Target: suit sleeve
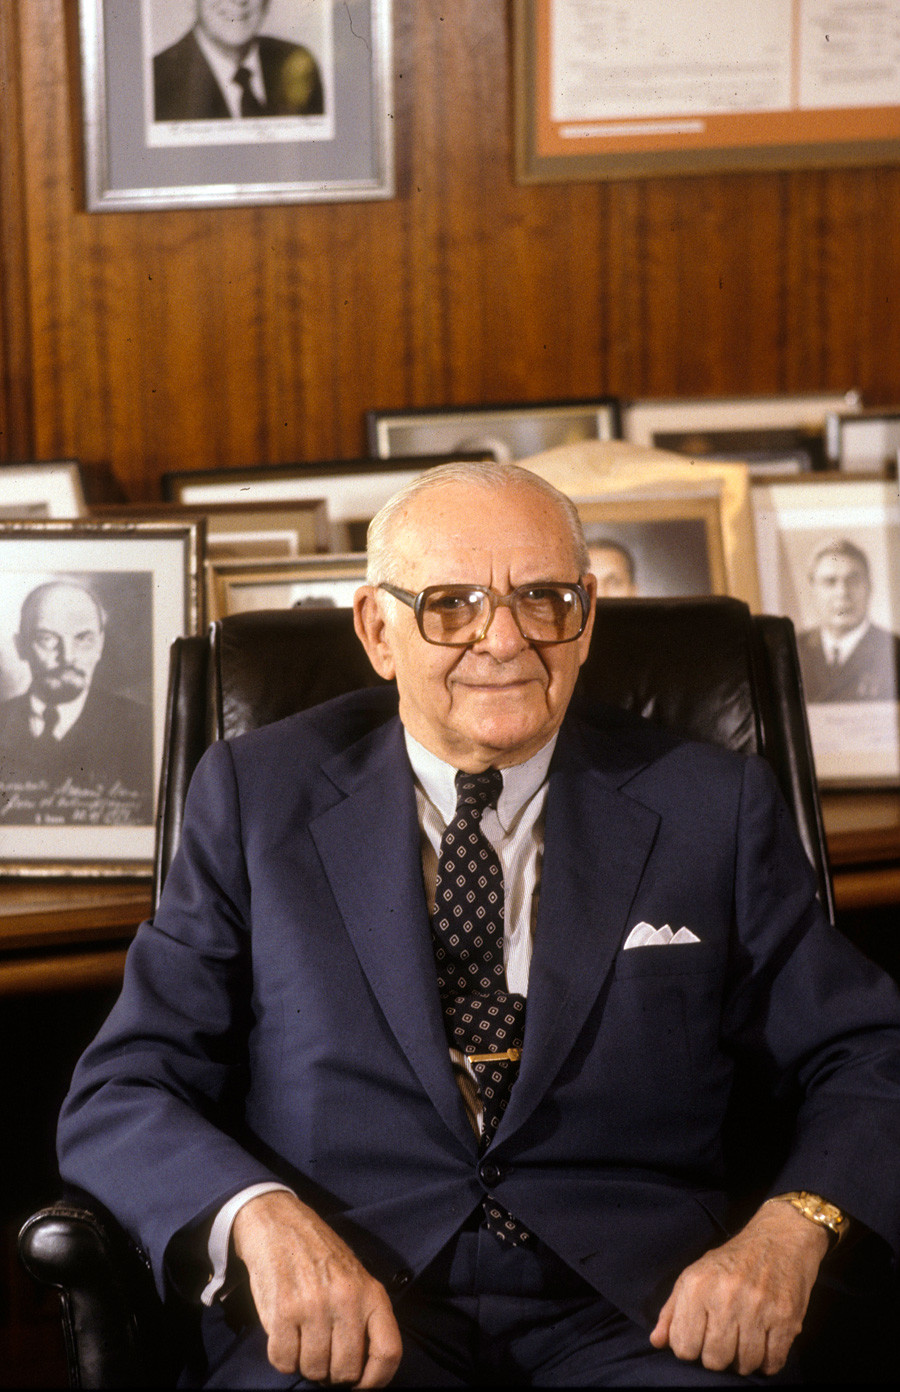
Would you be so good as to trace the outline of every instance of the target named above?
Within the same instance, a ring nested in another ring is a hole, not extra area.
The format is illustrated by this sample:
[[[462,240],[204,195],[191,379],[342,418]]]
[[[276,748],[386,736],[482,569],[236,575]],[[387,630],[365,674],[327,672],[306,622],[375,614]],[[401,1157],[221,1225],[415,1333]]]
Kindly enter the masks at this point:
[[[827,920],[816,898],[815,882],[789,813],[763,760],[750,760],[747,766],[741,800],[735,875],[736,934],[732,980],[735,984],[722,1018],[733,1046],[777,1100],[787,1104],[796,1117],[787,1157],[771,1185],[770,1194],[807,1188],[823,1195],[880,1235],[900,1254],[900,994],[892,980],[852,946]]]
[[[252,1025],[249,886],[242,848],[239,801],[230,749],[224,741],[209,749],[195,774],[187,797],[182,844],[171,868],[156,918],[142,925],[128,953],[122,993],[105,1024],[79,1062],[59,1120],[58,1147],[62,1178],[93,1193],[110,1209],[148,1253],[160,1291],[164,1290],[166,1250],[174,1234],[212,1215],[230,1195],[249,1185],[281,1178],[251,1155],[240,1139],[241,1105],[248,1075],[247,1044]]]

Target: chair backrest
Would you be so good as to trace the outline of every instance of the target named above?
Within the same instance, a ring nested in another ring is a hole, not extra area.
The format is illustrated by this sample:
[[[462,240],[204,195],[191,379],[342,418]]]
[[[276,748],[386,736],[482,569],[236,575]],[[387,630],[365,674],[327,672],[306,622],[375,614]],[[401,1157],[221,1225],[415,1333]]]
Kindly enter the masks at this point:
[[[599,607],[591,651],[581,673],[576,700],[588,719],[599,701],[625,708],[687,735],[767,757],[774,768],[818,876],[822,901],[833,918],[830,880],[792,626],[787,619],[753,617],[743,603],[725,598],[694,601],[604,601]],[[160,887],[180,837],[185,795],[190,776],[205,747],[214,739],[229,738],[349,690],[380,685],[354,635],[348,610],[300,610],[239,614],[216,623],[207,635],[177,640],[172,653],[165,757],[160,803],[156,882]],[[89,1196],[70,1197],[28,1220],[19,1239],[23,1261],[38,1281],[60,1290],[72,1386],[171,1386],[182,1338],[177,1327],[166,1323],[146,1265],[113,1221]],[[871,1339],[844,1337],[842,1346],[867,1352]]]
[[[820,898],[833,921],[833,901],[827,854],[801,686],[793,626],[788,619],[752,615],[743,602],[722,597],[697,600],[603,600],[598,609],[591,650],[581,672],[576,700],[589,719],[594,705],[601,702],[633,711],[687,736],[720,744],[737,751],[762,754],[773,766],[819,880]],[[187,784],[203,750],[215,739],[232,737],[353,689],[381,685],[354,633],[349,609],[300,609],[237,614],[217,621],[206,635],[177,640],[173,648],[158,825],[155,895],[159,892],[180,837]]]

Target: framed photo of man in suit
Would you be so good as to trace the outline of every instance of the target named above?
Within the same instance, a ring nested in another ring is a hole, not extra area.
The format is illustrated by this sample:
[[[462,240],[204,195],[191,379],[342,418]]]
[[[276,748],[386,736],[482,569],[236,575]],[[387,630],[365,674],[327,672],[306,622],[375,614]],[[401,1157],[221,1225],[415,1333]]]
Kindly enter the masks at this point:
[[[79,0],[86,165],[86,197],[89,210],[159,207],[170,208],[380,198],[393,194],[393,155],[391,135],[391,0],[137,0],[126,6],[110,0]]]
[[[819,478],[755,485],[752,491],[762,600],[767,612],[787,613],[794,621],[819,781],[833,785],[900,784],[900,503],[895,482],[820,474]]]
[[[155,146],[221,142],[252,143],[283,139],[326,140],[334,137],[334,39],[330,0],[310,0],[299,6],[295,0],[141,0],[145,95],[149,144]]]
[[[96,522],[12,522],[0,524],[0,869],[4,873],[149,874],[153,848],[157,778],[161,756],[170,645],[176,636],[195,630],[199,622],[199,555],[203,523],[122,525]]]

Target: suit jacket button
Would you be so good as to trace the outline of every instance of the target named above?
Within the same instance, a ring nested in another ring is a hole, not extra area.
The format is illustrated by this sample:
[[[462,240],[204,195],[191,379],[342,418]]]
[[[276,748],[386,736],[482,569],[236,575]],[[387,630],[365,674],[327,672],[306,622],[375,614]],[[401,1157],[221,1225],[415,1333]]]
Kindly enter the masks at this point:
[[[400,1269],[391,1277],[390,1286],[391,1290],[398,1293],[407,1287],[412,1279],[413,1273],[408,1269]]]
[[[484,1162],[479,1169],[479,1175],[482,1182],[486,1187],[491,1188],[498,1184],[502,1178],[503,1172],[501,1168],[498,1164],[491,1162]]]

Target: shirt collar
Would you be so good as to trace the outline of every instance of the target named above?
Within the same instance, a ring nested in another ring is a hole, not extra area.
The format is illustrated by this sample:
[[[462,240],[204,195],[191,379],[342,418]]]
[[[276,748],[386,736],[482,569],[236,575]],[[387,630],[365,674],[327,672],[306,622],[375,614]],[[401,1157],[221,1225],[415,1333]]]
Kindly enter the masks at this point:
[[[846,662],[849,657],[864,637],[870,626],[870,621],[867,617],[860,625],[836,638],[823,632],[823,646],[828,657],[834,652],[839,663]]]
[[[84,690],[75,700],[58,704],[59,719],[54,731],[55,737],[60,740],[75,723],[82,713],[87,699],[89,687]],[[31,713],[43,722],[48,705],[38,697],[34,692],[30,690],[29,695]]]
[[[550,763],[557,739],[556,733],[538,752],[525,762],[502,769],[503,788],[498,800],[497,815],[503,831],[507,833],[523,809],[546,780]],[[445,825],[452,819],[457,803],[455,780],[457,768],[434,755],[404,729],[406,748],[414,774],[426,796],[437,809]]]
[[[253,78],[262,81],[262,73],[258,42],[255,38],[252,45],[244,57],[239,63],[230,55],[209,40],[201,26],[197,24],[194,29],[195,37],[220,86],[224,90],[226,85],[233,82],[235,72],[240,65],[246,67]]]

